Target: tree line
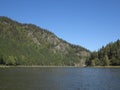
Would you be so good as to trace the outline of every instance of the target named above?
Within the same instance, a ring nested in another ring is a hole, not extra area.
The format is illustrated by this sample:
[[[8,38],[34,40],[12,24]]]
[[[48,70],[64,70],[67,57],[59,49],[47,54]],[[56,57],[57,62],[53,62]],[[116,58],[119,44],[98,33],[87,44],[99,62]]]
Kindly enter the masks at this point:
[[[105,46],[106,47],[103,46],[100,50],[92,52],[91,55],[89,59],[86,63],[87,65],[96,66],[109,66],[110,65],[115,66],[120,65],[120,40],[118,39],[117,41],[113,42],[110,43]]]

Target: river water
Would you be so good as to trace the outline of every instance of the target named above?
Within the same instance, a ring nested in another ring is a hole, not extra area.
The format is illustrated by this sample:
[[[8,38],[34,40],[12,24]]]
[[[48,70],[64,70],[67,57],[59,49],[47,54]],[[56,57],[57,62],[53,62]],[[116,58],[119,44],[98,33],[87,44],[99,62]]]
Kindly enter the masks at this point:
[[[0,90],[120,90],[120,68],[82,68],[64,67],[12,67],[10,68],[0,68]]]

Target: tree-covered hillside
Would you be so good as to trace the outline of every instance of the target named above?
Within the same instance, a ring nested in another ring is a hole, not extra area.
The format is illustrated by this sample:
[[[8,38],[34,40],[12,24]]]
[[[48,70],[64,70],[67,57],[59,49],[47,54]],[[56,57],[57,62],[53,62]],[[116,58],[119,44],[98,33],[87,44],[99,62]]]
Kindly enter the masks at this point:
[[[32,24],[22,24],[12,20],[6,17],[0,17],[0,64],[7,65],[76,65],[81,66],[85,65],[86,59],[88,59],[90,52],[86,49],[80,46],[74,45],[71,44],[59,38],[55,35],[49,31],[46,30]]]
[[[99,50],[97,51],[99,52],[93,52],[91,55],[90,60],[86,62],[88,65],[97,66],[109,66],[110,65],[115,66],[120,65],[120,40],[115,41],[117,42],[113,42],[108,44],[104,47],[103,47]]]

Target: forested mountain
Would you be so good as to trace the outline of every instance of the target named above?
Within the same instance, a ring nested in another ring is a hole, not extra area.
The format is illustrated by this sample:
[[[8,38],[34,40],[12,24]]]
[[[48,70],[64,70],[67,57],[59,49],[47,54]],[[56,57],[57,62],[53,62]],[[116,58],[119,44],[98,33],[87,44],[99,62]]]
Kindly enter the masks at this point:
[[[41,28],[32,24],[22,24],[10,19],[11,18],[4,17],[0,17],[0,64],[7,65],[76,65],[81,66],[85,65],[86,59],[88,59],[89,55],[90,55],[90,51],[80,46],[74,45],[67,42],[59,38],[55,35],[49,31]]]
[[[107,66],[111,65],[115,66],[120,65],[120,40],[115,41],[117,42],[112,42],[108,44],[104,47],[103,47],[99,50],[97,51],[99,52],[94,52],[92,53],[90,58],[86,63],[86,64],[94,66]]]

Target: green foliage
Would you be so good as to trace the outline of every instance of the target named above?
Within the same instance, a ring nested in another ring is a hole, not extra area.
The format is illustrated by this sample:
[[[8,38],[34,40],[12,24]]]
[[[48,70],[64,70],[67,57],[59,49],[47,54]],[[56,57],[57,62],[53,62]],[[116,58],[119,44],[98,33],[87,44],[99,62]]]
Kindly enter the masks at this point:
[[[104,66],[109,66],[110,62],[110,60],[109,60],[107,55],[106,54],[103,58]]]
[[[89,57],[90,52],[84,48],[76,45],[73,45],[61,39],[60,39],[52,33],[44,29],[43,29],[31,24],[21,24],[8,18],[4,17],[0,17],[0,64],[11,65],[73,65],[76,63],[80,63],[80,61]]]
[[[104,47],[103,47],[99,50],[97,51],[99,52],[94,52],[92,53],[89,61],[89,62],[88,62],[87,61],[88,65],[91,65],[91,63],[88,63],[91,62],[93,62],[91,61],[97,58],[99,60],[94,60],[96,61],[95,64],[96,65],[101,65],[99,66],[104,65],[104,66],[115,65],[120,65],[120,40],[115,41],[117,42],[111,43],[110,43]]]
[[[16,65],[15,58],[12,56],[7,56],[9,57],[5,56],[4,55],[3,59],[6,65]]]
[[[95,60],[91,60],[91,66],[95,66]]]

